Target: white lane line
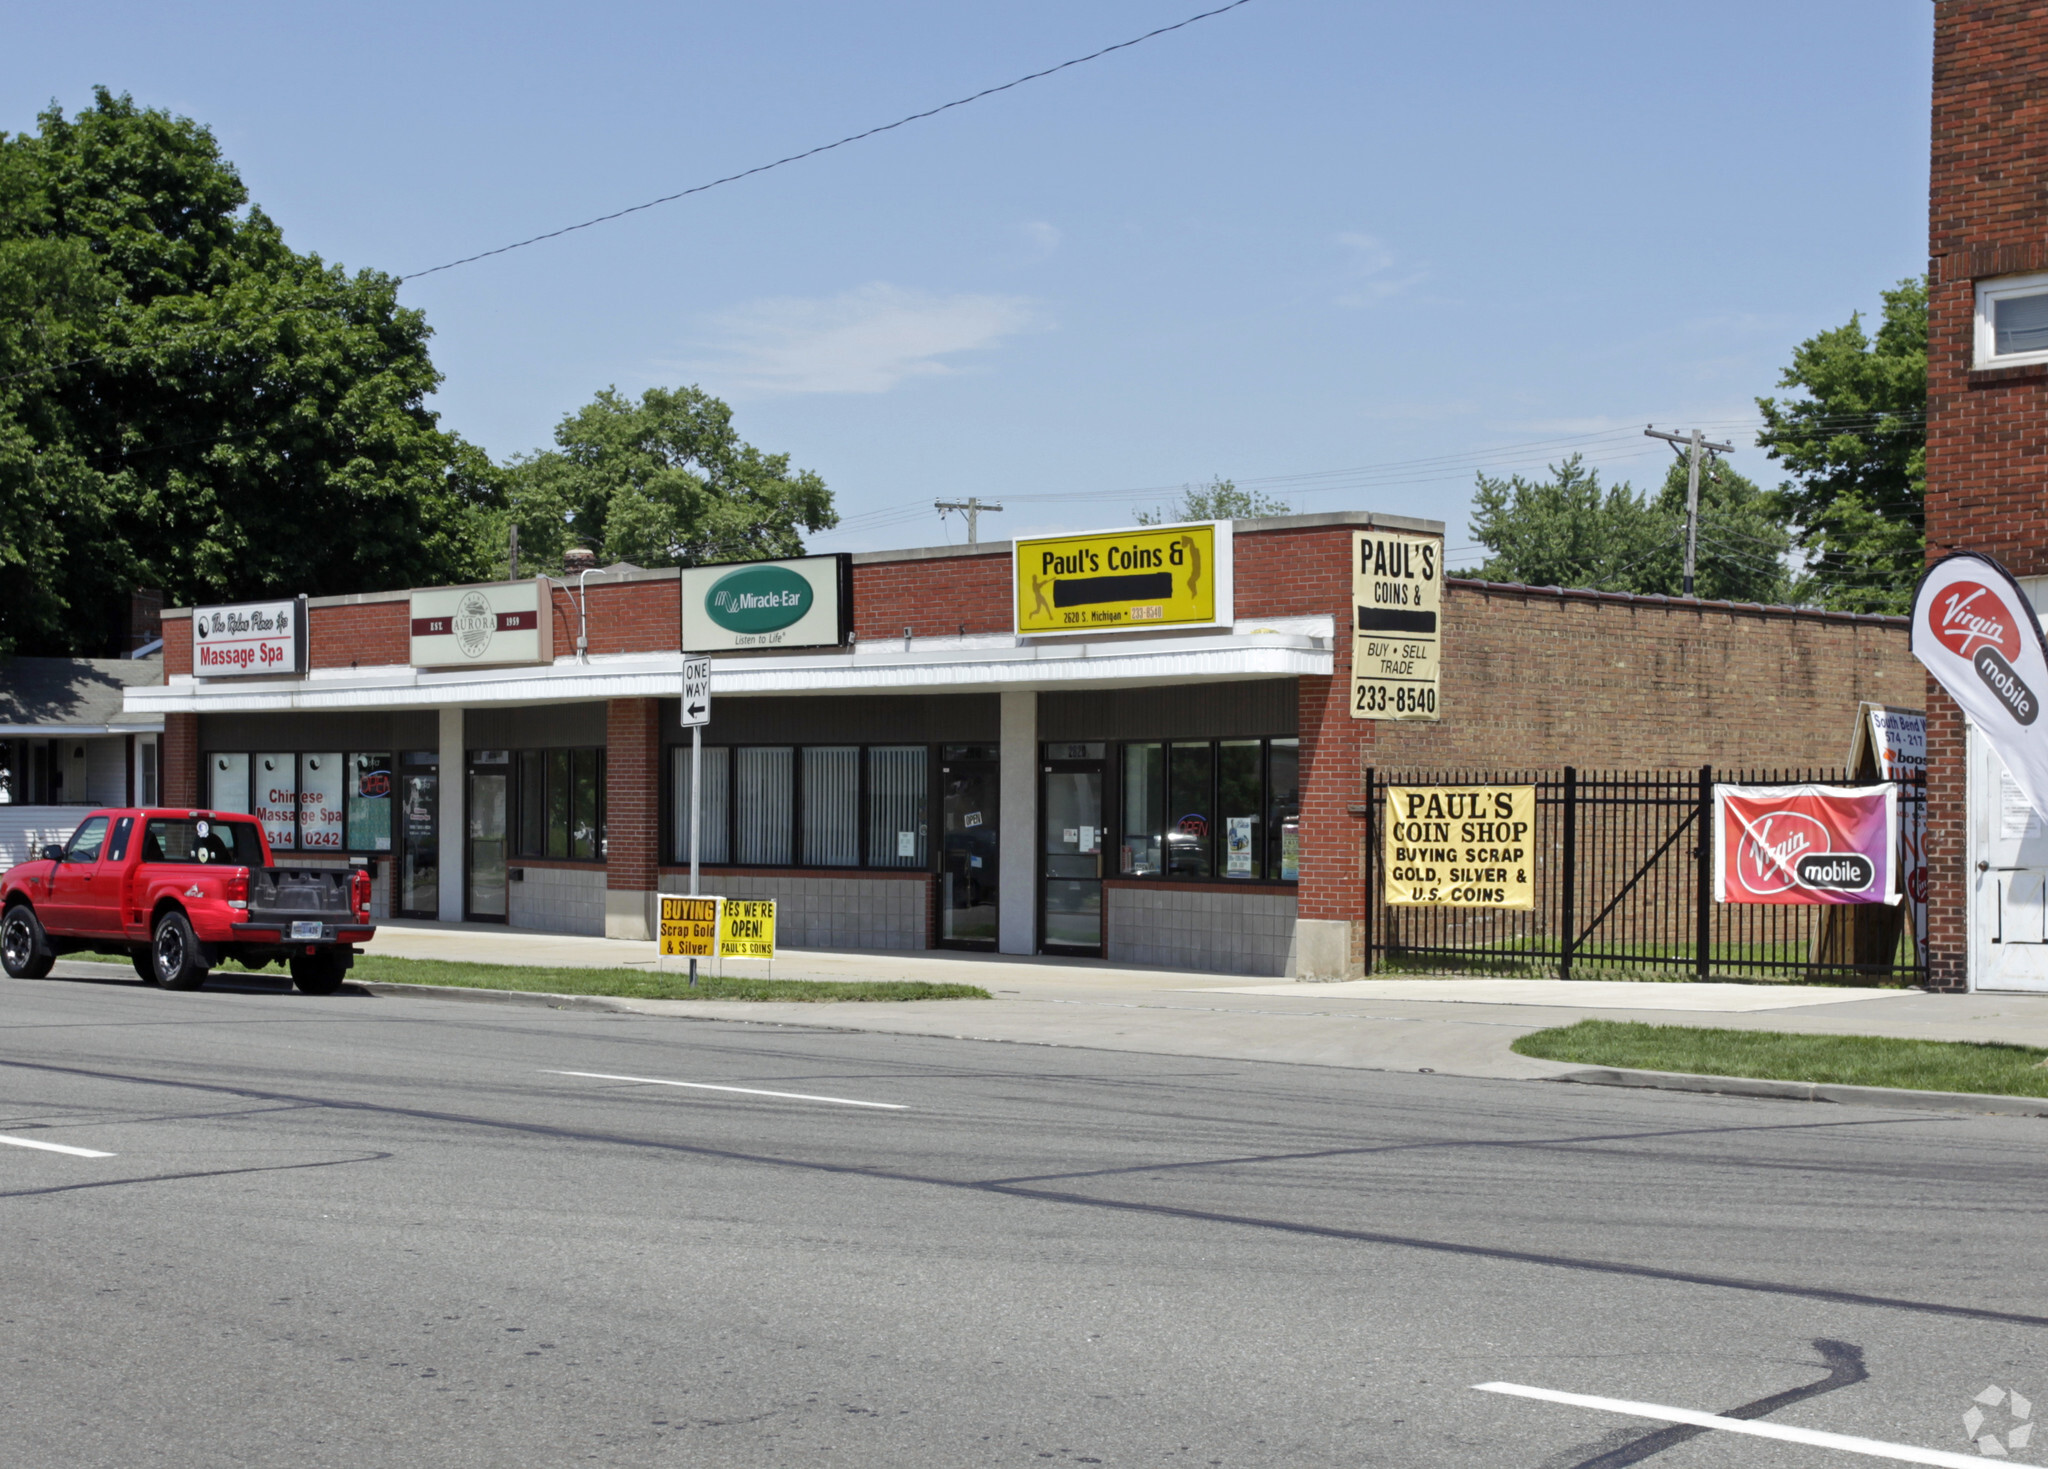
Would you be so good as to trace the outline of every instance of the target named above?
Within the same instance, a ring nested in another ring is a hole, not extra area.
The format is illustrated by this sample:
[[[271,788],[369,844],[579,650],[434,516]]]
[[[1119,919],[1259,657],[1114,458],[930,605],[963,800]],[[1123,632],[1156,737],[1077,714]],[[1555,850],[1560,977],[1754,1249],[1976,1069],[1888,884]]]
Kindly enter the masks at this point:
[[[1669,1406],[1556,1391],[1502,1382],[1474,1385],[1478,1390],[1600,1410],[1620,1414],[1820,1447],[1906,1463],[1946,1466],[1983,1466],[1984,1457],[1882,1442],[1859,1437],[1786,1426],[1763,1421],[1740,1420]]]
[[[112,1153],[33,1139],[4,1135],[0,1135],[0,1144],[46,1151],[87,1158],[107,1158],[117,1156]]]
[[[829,1096],[796,1093],[645,1077],[573,1071],[547,1071],[546,1074],[637,1083],[824,1103],[884,1110],[908,1110],[907,1106]]]

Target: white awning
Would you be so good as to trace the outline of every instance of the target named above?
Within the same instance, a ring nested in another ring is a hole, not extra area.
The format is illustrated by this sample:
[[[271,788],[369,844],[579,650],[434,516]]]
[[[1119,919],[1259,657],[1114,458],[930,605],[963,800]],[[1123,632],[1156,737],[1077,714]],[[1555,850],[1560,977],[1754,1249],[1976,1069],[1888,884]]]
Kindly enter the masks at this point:
[[[714,657],[712,697],[981,692],[1086,687],[1120,687],[1332,675],[1333,619],[1322,617],[1241,621],[1230,633],[1069,641],[1023,640],[1008,636],[871,640],[849,649],[770,656]],[[545,668],[422,671],[406,667],[316,670],[302,679],[201,679],[181,675],[165,685],[129,686],[124,707],[129,714],[327,711],[581,702],[618,698],[679,696],[683,654],[665,653],[562,659]]]

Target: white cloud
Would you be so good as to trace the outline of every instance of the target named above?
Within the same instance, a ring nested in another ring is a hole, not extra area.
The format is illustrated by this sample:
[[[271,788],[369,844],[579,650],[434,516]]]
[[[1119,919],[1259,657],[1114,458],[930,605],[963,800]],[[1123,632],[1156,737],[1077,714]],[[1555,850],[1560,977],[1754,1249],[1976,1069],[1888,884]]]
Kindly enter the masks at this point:
[[[1031,303],[1023,298],[972,294],[945,295],[915,291],[877,282],[825,298],[767,298],[743,305],[712,319],[715,357],[686,365],[727,385],[767,393],[882,393],[908,378],[949,375],[969,370],[945,359],[992,348],[1006,338],[1039,325]]]
[[[1338,306],[1365,307],[1404,292],[1426,279],[1426,271],[1397,271],[1399,262],[1394,252],[1375,236],[1348,231],[1337,236],[1337,242],[1347,257],[1343,273],[1345,284],[1336,299]]]
[[[1043,221],[1027,221],[1020,228],[1028,244],[1040,257],[1052,254],[1060,245],[1063,239],[1062,232],[1053,224]]]

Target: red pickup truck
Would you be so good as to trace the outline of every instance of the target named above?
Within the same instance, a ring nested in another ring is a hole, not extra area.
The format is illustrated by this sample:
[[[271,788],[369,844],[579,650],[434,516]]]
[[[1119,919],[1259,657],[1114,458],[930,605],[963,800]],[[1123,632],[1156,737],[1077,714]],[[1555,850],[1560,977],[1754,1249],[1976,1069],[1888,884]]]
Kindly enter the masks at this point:
[[[167,989],[197,989],[213,966],[229,958],[254,966],[286,960],[295,986],[310,995],[338,990],[360,944],[375,934],[369,915],[371,880],[367,869],[277,868],[258,822],[239,814],[165,809],[109,809],[92,812],[63,846],[52,845],[0,876],[0,966],[14,978],[43,978],[62,952],[125,948],[141,978]]]

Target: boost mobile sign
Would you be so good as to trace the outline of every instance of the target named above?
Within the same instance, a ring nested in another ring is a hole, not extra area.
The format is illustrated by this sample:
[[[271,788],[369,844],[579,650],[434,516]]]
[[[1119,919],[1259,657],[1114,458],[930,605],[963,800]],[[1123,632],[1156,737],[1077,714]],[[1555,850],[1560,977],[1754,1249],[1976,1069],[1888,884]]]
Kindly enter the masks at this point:
[[[852,629],[850,557],[844,554],[686,568],[681,572],[681,647],[684,652],[835,647],[845,643]]]
[[[280,601],[194,608],[192,618],[192,673],[199,678],[303,674],[307,669],[308,630],[304,597]]]
[[[1990,743],[2034,811],[2048,820],[2048,727],[2040,724],[2041,700],[2048,691],[2048,657],[2044,657],[2042,631],[2024,594],[2001,564],[1977,552],[1957,552],[1941,559],[1924,573],[1914,598],[1909,631],[1911,650]]]

